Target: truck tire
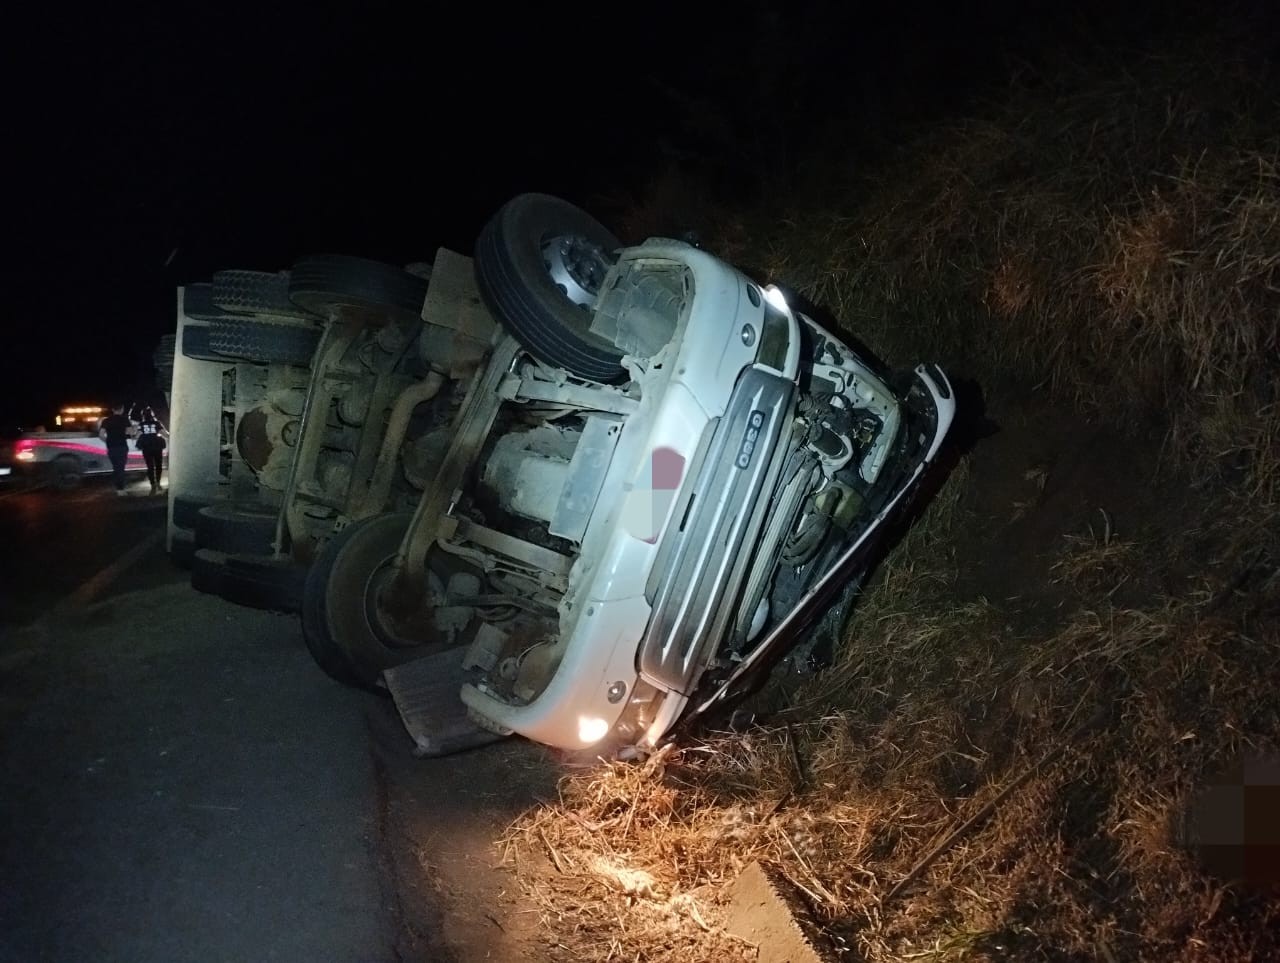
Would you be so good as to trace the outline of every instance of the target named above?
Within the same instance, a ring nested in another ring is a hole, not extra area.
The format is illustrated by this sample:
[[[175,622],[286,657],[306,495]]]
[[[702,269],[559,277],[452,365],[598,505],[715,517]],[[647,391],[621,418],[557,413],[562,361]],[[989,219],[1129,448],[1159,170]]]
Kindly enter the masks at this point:
[[[240,318],[212,322],[209,327],[209,349],[219,355],[262,363],[281,363],[309,367],[323,332],[315,326]]]
[[[167,365],[172,368],[175,356],[177,334],[167,334],[160,338],[152,355],[153,362],[156,366]]]
[[[72,454],[62,454],[55,457],[49,465],[49,475],[50,483],[57,491],[69,491],[78,487],[83,479],[83,466],[79,458]]]
[[[223,503],[202,508],[198,511],[195,526],[195,540],[197,549],[208,549],[228,553],[271,554],[276,533],[278,511],[263,505]]]
[[[190,584],[196,591],[221,597],[226,557],[225,553],[203,548],[194,550],[190,566]]]
[[[316,255],[299,259],[292,266],[289,279],[289,296],[294,305],[325,319],[344,318],[371,325],[382,325],[392,321],[411,324],[420,320],[428,285],[427,280],[395,266],[376,261],[341,255]]]
[[[210,337],[210,326],[206,324],[189,324],[183,327],[181,348],[183,356],[194,360],[215,361],[226,364],[227,359],[212,351],[209,343]]]
[[[383,639],[383,632],[369,622],[376,607],[370,605],[368,595],[377,572],[394,557],[413,515],[408,512],[369,517],[349,525],[327,543],[309,569],[303,593],[302,620],[304,637],[311,654],[322,670],[341,683],[378,691],[382,671],[422,655],[429,646],[389,646]]]
[[[286,613],[297,613],[301,611],[307,568],[290,558],[260,555],[227,554],[222,572],[221,595],[226,600],[246,607]]]
[[[480,294],[497,320],[529,351],[549,365],[562,367],[581,378],[610,384],[623,378],[622,352],[609,340],[590,331],[593,300],[615,251],[620,245],[616,237],[584,211],[558,198],[543,194],[521,194],[507,202],[485,225],[475,247],[474,269]]]
[[[217,500],[211,497],[202,498],[188,496],[174,495],[172,499],[172,511],[173,525],[177,528],[194,532],[200,510],[214,504]]]
[[[156,371],[157,387],[164,391],[171,391],[176,345],[176,334],[162,336],[152,354],[153,365]]]
[[[216,304],[213,299],[213,284],[206,282],[183,286],[183,312],[189,319],[201,321],[210,321],[221,320],[236,315],[230,315]]]
[[[211,299],[215,306],[225,311],[243,315],[262,315],[295,318],[316,321],[320,319],[296,305],[289,297],[289,276],[288,272],[272,273],[244,270],[224,270],[213,273]]]
[[[195,540],[194,529],[175,526],[172,536],[169,551],[170,557],[174,564],[183,569],[188,569],[192,567],[195,550]]]
[[[305,582],[300,613],[304,639],[308,651],[319,668],[332,679],[344,685],[356,688],[370,688],[356,671],[351,661],[328,627],[325,609],[325,593],[328,573],[331,568],[335,538],[330,540],[308,570]]]

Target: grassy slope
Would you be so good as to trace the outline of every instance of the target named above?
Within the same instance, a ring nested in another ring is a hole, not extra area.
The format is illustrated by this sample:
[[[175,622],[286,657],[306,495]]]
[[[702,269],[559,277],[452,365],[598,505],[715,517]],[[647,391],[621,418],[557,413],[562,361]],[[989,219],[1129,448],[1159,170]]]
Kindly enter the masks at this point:
[[[1280,957],[1280,898],[1208,868],[1193,846],[1205,785],[1253,753],[1280,753],[1280,512],[1280,393],[1280,189],[1273,91],[1252,68],[1204,53],[1095,65],[1024,78],[968,119],[905,144],[874,171],[822,170],[814,199],[718,219],[714,248],[801,288],[898,363],[932,356],[984,384],[1000,434],[980,442],[960,463],[923,519],[889,555],[853,616],[836,667],[793,692],[763,727],[666,753],[644,767],[613,765],[568,777],[561,804],[532,814],[513,827],[508,854],[524,867],[552,852],[556,870],[526,875],[564,958],[722,959],[746,951],[717,925],[724,884],[756,856],[779,863],[841,942],[870,959],[1264,959]],[[999,804],[906,887],[894,888],[946,834],[999,796]]]

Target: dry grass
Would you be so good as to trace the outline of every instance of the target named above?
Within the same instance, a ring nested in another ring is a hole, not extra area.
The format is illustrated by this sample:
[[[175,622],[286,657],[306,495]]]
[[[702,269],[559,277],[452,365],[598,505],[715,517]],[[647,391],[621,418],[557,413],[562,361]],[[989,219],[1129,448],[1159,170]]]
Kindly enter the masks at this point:
[[[670,748],[643,765],[601,764],[566,776],[560,802],[519,819],[506,838],[506,854],[545,916],[554,959],[721,960],[753,955],[721,928],[724,885],[753,857],[779,863],[855,960],[1267,960],[1280,958],[1280,899],[1214,878],[1196,860],[1181,834],[1191,798],[1211,772],[1248,753],[1280,753],[1280,384],[1280,145],[1273,92],[1204,36],[1188,56],[1066,69],[1019,84],[969,119],[923,135],[875,170],[825,170],[819,197],[733,219],[712,246],[731,259],[799,287],[899,364],[929,356],[988,385],[1045,386],[1061,404],[1164,436],[1172,467],[1200,487],[1202,511],[1173,543],[1150,547],[1114,531],[1108,518],[1058,544],[1050,576],[1067,598],[1051,633],[1019,638],[999,604],[959,593],[950,547],[966,524],[963,470],[885,563],[853,614],[838,664],[796,694],[767,726]],[[1198,562],[1190,588],[1136,602],[1119,588],[1161,561],[1160,552]],[[894,890],[938,843],[997,798],[999,803],[898,892]]]
[[[1280,629],[1255,617],[1259,606],[1280,603],[1275,574],[1246,598],[1208,581],[1182,599],[1159,598],[1143,609],[1111,606],[1107,569],[1140,555],[1134,544],[1105,537],[1076,541],[1059,564],[1084,601],[1050,638],[1011,638],[997,607],[983,600],[954,604],[954,568],[917,546],[946,540],[952,526],[967,523],[953,496],[965,483],[962,471],[883,571],[853,615],[840,663],[807,686],[764,726],[665,748],[642,765],[611,762],[581,769],[564,777],[560,801],[519,819],[505,839],[508,860],[543,912],[555,959],[717,960],[755,957],[722,928],[725,887],[751,859],[767,859],[784,868],[836,941],[864,960],[1144,959],[1265,960],[1280,952],[1280,903],[1228,885],[1201,869],[1179,835],[1190,797],[1207,773],[1248,751],[1280,751],[1275,692],[1280,690]],[[900,892],[898,885],[936,844],[1008,788],[1013,790]]]
[[[748,229],[736,220],[717,244],[727,255],[799,288],[900,364],[931,356],[992,386],[1044,385],[1065,402],[1133,425],[1160,421],[1175,455],[1207,477],[1225,468],[1247,476],[1252,498],[1275,508],[1280,464],[1280,384],[1280,114],[1270,80],[1240,62],[1238,50],[1203,36],[1184,54],[1061,67],[1018,82],[968,119],[927,131],[873,168],[853,172],[831,169],[810,208],[786,196],[783,209],[759,211]]]
[[[1066,547],[1061,556],[1051,567],[1051,581],[1056,584],[1065,584],[1079,594],[1085,595],[1100,594],[1110,599],[1130,578],[1129,568],[1135,564],[1134,543],[1119,537],[1113,530],[1111,519],[1104,510],[1100,510],[1100,531],[1090,525],[1088,535],[1068,535],[1064,537]]]

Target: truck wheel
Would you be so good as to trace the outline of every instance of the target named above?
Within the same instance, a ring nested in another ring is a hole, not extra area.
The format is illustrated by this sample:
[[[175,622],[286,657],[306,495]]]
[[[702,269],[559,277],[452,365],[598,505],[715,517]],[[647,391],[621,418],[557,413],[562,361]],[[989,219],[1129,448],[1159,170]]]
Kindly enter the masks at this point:
[[[50,474],[52,487],[60,491],[69,491],[78,487],[83,479],[83,467],[78,457],[70,454],[64,454],[56,457],[50,464]]]
[[[194,530],[200,510],[215,503],[216,499],[211,497],[202,498],[179,495],[171,495],[173,523],[176,528],[180,529],[191,530],[194,538]]]
[[[258,555],[234,554],[202,548],[194,552],[191,563],[191,585],[198,591],[216,595],[232,603],[252,608],[289,613],[300,612],[306,569],[291,560]]]
[[[590,331],[592,312],[600,285],[620,244],[616,237],[584,211],[556,197],[542,194],[521,194],[506,203],[484,227],[476,244],[474,266],[479,291],[494,316],[523,346],[546,363],[564,368],[580,377],[599,382],[615,382],[623,376],[620,350],[608,339]]]
[[[210,326],[206,324],[195,325],[189,324],[183,328],[181,349],[183,356],[194,360],[215,361],[222,363],[228,363],[226,358],[212,351],[209,344]]]
[[[272,554],[276,532],[278,513],[276,509],[261,505],[225,503],[208,506],[198,511],[195,524],[195,540],[197,549],[208,549],[228,553]]]
[[[213,297],[213,284],[206,282],[183,286],[183,313],[190,319],[201,321],[213,321],[233,317],[215,303]]]
[[[211,323],[209,327],[209,348],[218,355],[262,363],[281,363],[309,367],[322,334],[319,328],[307,325],[234,318]]]
[[[170,557],[174,564],[183,569],[190,569],[193,564],[195,549],[194,531],[188,528],[175,526],[172,536],[169,552]]]
[[[224,311],[247,315],[262,315],[297,318],[306,320],[319,321],[316,317],[298,306],[289,297],[289,276],[288,272],[272,273],[243,270],[224,270],[213,273],[211,297],[213,304]]]
[[[288,291],[290,300],[300,308],[327,319],[343,318],[375,326],[393,322],[412,324],[420,320],[428,284],[427,280],[395,266],[375,261],[340,255],[317,255],[298,259],[291,268]]]
[[[224,599],[247,607],[289,613],[301,612],[307,568],[288,557],[242,554],[228,554],[223,568],[221,594]]]
[[[157,375],[157,386],[166,392],[171,389],[176,343],[176,335],[163,335],[153,352],[152,359]]]
[[[350,525],[326,544],[308,572],[303,594],[302,621],[305,640],[318,665],[329,675],[342,683],[377,689],[382,671],[423,655],[422,646],[388,644],[389,634],[378,620],[376,598],[380,578],[386,575],[412,518],[409,512],[370,517]]]
[[[226,558],[225,553],[203,548],[194,551],[190,566],[190,585],[197,591],[207,594],[221,596]]]

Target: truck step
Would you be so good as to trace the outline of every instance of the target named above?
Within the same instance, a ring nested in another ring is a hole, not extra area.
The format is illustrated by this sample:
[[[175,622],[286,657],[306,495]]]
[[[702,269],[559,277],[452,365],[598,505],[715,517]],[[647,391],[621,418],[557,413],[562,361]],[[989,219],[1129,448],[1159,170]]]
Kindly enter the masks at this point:
[[[464,648],[449,648],[384,671],[383,676],[401,719],[416,746],[415,754],[422,757],[444,756],[495,743],[506,736],[476,724],[458,695],[461,687],[470,677],[463,667]]]

